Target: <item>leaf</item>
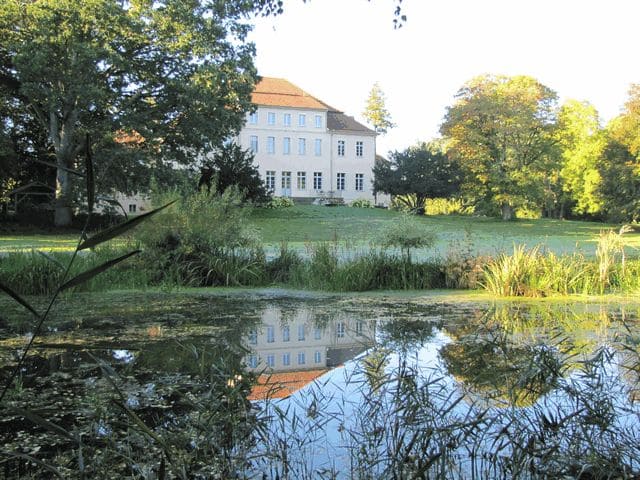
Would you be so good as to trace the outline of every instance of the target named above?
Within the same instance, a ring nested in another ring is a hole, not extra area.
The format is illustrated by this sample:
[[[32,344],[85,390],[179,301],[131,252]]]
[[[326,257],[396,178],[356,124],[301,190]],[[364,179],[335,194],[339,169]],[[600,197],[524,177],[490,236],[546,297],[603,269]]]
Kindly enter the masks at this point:
[[[91,248],[114,238],[130,230],[151,216],[166,208],[176,202],[178,200],[175,200],[163,206],[141,215],[132,218],[120,224],[102,231],[82,242],[78,248],[80,250]]]
[[[41,417],[32,411],[17,407],[9,407],[9,411],[24,417],[29,420],[35,424],[40,426],[46,429],[56,433],[72,441],[76,441],[75,437],[65,429]]]
[[[76,286],[85,282],[108,269],[132,256],[141,252],[141,250],[135,250],[120,257],[108,261],[92,269],[86,271],[74,277],[59,287],[59,291],[63,291],[72,287]]]
[[[89,133],[86,136],[86,154],[85,158],[86,168],[86,177],[87,197],[88,211],[90,215],[93,211],[94,204],[95,198],[95,187],[93,167],[90,140]]]
[[[19,295],[10,288],[4,284],[0,283],[0,290],[4,291],[8,295],[18,302],[32,313],[38,318],[40,318],[40,314],[25,300]]]
[[[40,160],[33,160],[34,162],[46,165],[54,168],[63,170],[74,175],[84,178],[85,176],[84,174],[76,170],[66,167],[55,164],[57,163]]]
[[[56,468],[46,463],[41,460],[30,455],[21,453],[13,452],[0,451],[0,455],[3,455],[12,458],[18,458],[26,460],[35,463],[56,476],[61,479],[66,478]]]

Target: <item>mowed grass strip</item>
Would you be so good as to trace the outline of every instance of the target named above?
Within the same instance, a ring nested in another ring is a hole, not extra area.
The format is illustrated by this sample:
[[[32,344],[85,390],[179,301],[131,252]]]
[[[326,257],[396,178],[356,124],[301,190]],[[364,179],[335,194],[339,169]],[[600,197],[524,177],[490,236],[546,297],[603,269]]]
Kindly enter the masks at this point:
[[[472,249],[475,253],[492,255],[502,252],[512,252],[514,245],[524,245],[530,248],[539,245],[558,254],[578,251],[590,256],[594,254],[598,235],[603,230],[619,230],[620,224],[546,219],[523,219],[507,222],[492,218],[467,216],[440,215],[436,216],[416,216],[415,220],[437,234],[435,253],[443,256],[451,248],[458,248],[471,242]],[[367,246],[376,240],[387,226],[403,213],[384,209],[368,209],[336,206],[332,207],[305,205],[279,209],[254,209],[251,220],[257,227],[263,242],[271,247],[285,241],[293,248],[301,248],[308,242],[338,241],[354,246]],[[628,233],[624,237],[630,255],[636,256],[640,251],[640,233]]]

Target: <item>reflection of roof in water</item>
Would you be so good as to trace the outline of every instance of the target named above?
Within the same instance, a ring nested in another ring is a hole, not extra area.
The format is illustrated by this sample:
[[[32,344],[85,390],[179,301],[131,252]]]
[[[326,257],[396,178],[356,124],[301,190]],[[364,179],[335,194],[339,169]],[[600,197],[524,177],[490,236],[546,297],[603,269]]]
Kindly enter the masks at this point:
[[[286,398],[302,388],[331,369],[324,369],[283,372],[282,373],[262,374],[260,375],[249,396],[249,400],[263,400],[267,398]]]

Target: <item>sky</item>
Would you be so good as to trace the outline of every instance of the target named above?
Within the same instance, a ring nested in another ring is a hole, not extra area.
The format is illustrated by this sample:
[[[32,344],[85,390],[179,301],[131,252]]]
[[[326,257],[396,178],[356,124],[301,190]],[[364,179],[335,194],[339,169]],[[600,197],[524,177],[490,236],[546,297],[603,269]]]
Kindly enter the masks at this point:
[[[364,123],[362,113],[373,84],[378,81],[386,97],[386,104],[396,127],[377,139],[377,152],[384,155],[393,150],[402,150],[415,143],[437,137],[447,106],[453,105],[455,93],[465,82],[480,74],[530,75],[557,92],[560,102],[570,99],[587,100],[596,107],[605,123],[621,112],[631,83],[640,83],[639,38],[640,0],[403,0],[402,9],[408,20],[401,29],[393,29],[395,3],[391,0],[285,0],[283,16],[257,19],[250,38],[257,46],[256,64],[260,75],[285,78],[321,100]]]

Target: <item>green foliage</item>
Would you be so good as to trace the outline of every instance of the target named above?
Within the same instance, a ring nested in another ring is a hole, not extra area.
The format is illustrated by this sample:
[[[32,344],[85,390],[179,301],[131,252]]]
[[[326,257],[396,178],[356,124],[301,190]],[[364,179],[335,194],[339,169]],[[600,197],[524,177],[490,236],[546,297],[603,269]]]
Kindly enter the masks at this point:
[[[429,231],[409,215],[402,215],[400,219],[386,227],[380,234],[378,243],[384,247],[390,247],[400,249],[409,264],[411,261],[411,249],[428,248],[434,245],[436,238],[435,234]]]
[[[360,198],[361,199],[356,199],[351,202],[349,206],[355,208],[374,208],[374,206],[372,202],[368,199]]]
[[[295,204],[292,198],[288,197],[280,197],[276,196],[271,198],[267,204],[267,208],[276,209],[289,208],[294,206]]]
[[[55,155],[58,189],[56,225],[69,225],[71,218],[71,181],[64,169],[74,168],[77,155],[88,147],[85,133],[89,133],[95,150],[97,178],[103,189],[117,188],[129,193],[149,177],[148,169],[161,169],[172,161],[188,164],[197,155],[223,143],[225,139],[237,134],[251,105],[250,96],[256,77],[253,45],[244,42],[251,27],[246,20],[249,14],[263,9],[265,2],[227,2],[222,4],[200,1],[187,3],[165,2],[162,7],[154,2],[103,0],[40,0],[29,2],[7,0],[0,11],[0,30],[7,67],[0,79],[13,101],[21,106],[11,118],[17,123],[37,121]]]
[[[373,86],[370,92],[363,115],[369,124],[373,126],[376,133],[381,134],[386,134],[388,130],[397,126],[392,122],[390,114],[386,107],[386,101],[385,96],[378,83],[376,82]]]
[[[238,145],[234,143],[224,145],[218,149],[212,159],[206,161],[200,181],[200,189],[206,184],[207,188],[213,188],[220,193],[232,186],[237,186],[244,199],[259,204],[268,201],[270,197],[261,178],[257,167],[254,163],[254,154],[248,150],[244,150]]]
[[[440,132],[450,141],[450,152],[460,163],[465,175],[463,190],[467,197],[473,199],[476,205],[486,204],[500,209],[504,220],[512,220],[515,208],[536,205],[540,207],[553,200],[552,193],[556,190],[558,163],[553,134],[555,126],[557,94],[531,77],[480,76],[471,80],[458,91],[456,103],[448,109]]]
[[[466,205],[463,199],[435,198],[429,199],[425,202],[425,215],[472,215],[476,209],[472,206]]]
[[[374,175],[374,190],[392,195],[408,209],[424,209],[426,199],[433,198],[447,198],[457,193],[461,180],[461,174],[458,164],[445,153],[435,145],[422,142],[401,152],[396,151],[392,153],[388,162],[377,162],[373,169]]]

